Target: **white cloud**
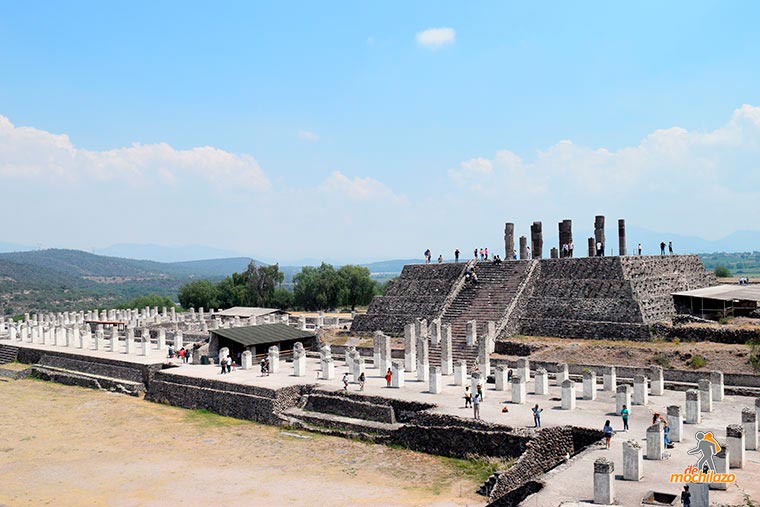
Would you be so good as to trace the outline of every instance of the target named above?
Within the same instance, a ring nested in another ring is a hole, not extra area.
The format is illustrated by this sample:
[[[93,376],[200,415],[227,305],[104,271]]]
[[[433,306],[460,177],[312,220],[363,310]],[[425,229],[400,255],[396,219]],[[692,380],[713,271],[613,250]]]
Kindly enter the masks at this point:
[[[319,140],[320,136],[317,134],[313,132],[305,130],[300,130],[298,134],[299,139],[314,142]]]
[[[119,181],[139,185],[154,181],[173,182],[191,178],[199,178],[221,185],[235,185],[261,190],[270,188],[269,180],[254,158],[249,155],[237,155],[209,146],[196,147],[186,150],[178,150],[165,143],[143,145],[135,142],[132,146],[100,151],[77,148],[66,135],[57,135],[35,128],[14,126],[6,117],[0,116],[0,178],[48,181]]]
[[[703,132],[674,127],[653,131],[637,144],[616,150],[583,146],[568,140],[563,140],[525,160],[508,150],[499,151],[493,158],[478,157],[460,162],[459,167],[449,170],[449,178],[459,188],[517,209],[538,208],[540,213],[549,208],[563,214],[575,210],[585,213],[619,210],[637,214],[638,223],[652,227],[683,227],[686,221],[695,228],[712,227],[721,222],[732,225],[723,229],[733,230],[737,225],[736,218],[754,213],[752,203],[760,202],[760,107],[745,105],[734,111],[729,121],[715,130]],[[705,212],[698,220],[691,214]],[[753,227],[748,223],[742,227]]]
[[[397,202],[402,202],[406,201],[405,197],[396,194],[388,187],[382,183],[372,178],[368,177],[363,178],[359,177],[350,178],[339,171],[334,171],[324,181],[320,187],[321,191],[332,192],[344,196],[354,201]]]
[[[456,33],[454,29],[446,27],[442,27],[438,28],[432,28],[416,33],[416,39],[419,46],[431,49],[438,49],[454,42],[456,37]]]

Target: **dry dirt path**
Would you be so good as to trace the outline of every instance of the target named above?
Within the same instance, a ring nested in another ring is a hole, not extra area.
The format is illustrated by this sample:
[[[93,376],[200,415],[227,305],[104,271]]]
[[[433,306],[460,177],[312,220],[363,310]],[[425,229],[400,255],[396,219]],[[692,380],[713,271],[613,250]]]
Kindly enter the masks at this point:
[[[484,505],[484,499],[473,492],[479,485],[444,458],[341,439],[303,433],[151,403],[127,396],[31,380],[0,382],[0,504],[11,506],[107,506],[111,507],[240,505],[245,506],[447,506]]]

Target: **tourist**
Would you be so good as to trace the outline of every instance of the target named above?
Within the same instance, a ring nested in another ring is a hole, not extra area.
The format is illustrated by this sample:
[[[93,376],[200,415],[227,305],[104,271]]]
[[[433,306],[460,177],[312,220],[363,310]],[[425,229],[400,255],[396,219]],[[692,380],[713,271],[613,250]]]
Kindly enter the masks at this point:
[[[443,258],[441,253],[438,258],[438,262],[439,264],[443,263]]]
[[[471,407],[472,405],[472,398],[469,385],[468,387],[467,385],[465,388],[464,401],[465,399],[465,408]]]
[[[429,264],[431,259],[431,253],[430,249],[426,249],[424,253],[426,264]]]
[[[265,358],[264,360],[263,358],[260,363],[261,376],[265,376],[267,371],[266,362]]]
[[[391,387],[392,376],[392,372],[391,368],[388,368],[386,374],[385,373],[385,378],[387,383],[387,387]]]
[[[660,243],[661,255],[665,255],[665,250],[666,244],[663,242]]]
[[[236,362],[235,360],[231,360],[231,366],[228,362],[228,373],[232,371],[232,370],[236,370]]]
[[[359,384],[360,384],[359,391],[363,391],[365,386],[366,379],[365,372],[361,372],[358,378]]]
[[[665,448],[673,448],[673,445],[669,437],[670,429],[668,423],[663,419],[661,419],[663,425],[664,439],[664,444]]]
[[[472,404],[474,416],[474,419],[480,419],[480,404],[482,400],[482,398],[480,394],[475,394],[472,399]]]
[[[622,406],[621,414],[623,425],[623,430],[626,431],[629,429],[628,422],[630,413],[626,405]]]
[[[638,243],[637,250],[638,252],[638,256],[641,256],[642,254],[642,247],[641,243]]]
[[[542,410],[543,409],[539,408],[539,404],[536,404],[532,410],[533,414],[534,422],[534,427],[536,428],[540,428],[541,426],[541,416]]]
[[[518,259],[517,252],[514,248],[512,251],[512,258],[513,260],[517,260]]]
[[[270,361],[268,357],[266,358],[265,359],[265,372],[266,376],[269,376],[270,372]]]
[[[669,255],[673,255],[673,248],[672,241],[669,241],[668,244]]]
[[[349,383],[349,379],[348,372],[345,372],[342,379],[343,385],[343,389],[346,391]]]
[[[474,250],[474,258],[477,262],[478,258],[478,251],[476,247]]]
[[[569,256],[569,248],[567,243],[563,243],[561,249],[561,258],[565,258]]]
[[[568,253],[570,258],[572,258],[573,257],[574,243],[571,241],[568,246]]]
[[[610,424],[610,420],[606,420],[605,424],[603,428],[603,432],[607,449],[610,449],[610,445],[611,439],[613,435],[613,430]]]
[[[477,394],[480,398],[481,402],[484,398],[483,391],[483,383],[482,378],[477,384]]]
[[[184,362],[185,350],[186,349],[182,348],[178,351],[177,355],[180,361],[180,362]]]
[[[174,356],[174,350],[172,345],[169,345],[168,348],[168,356],[169,358],[173,358]]]
[[[232,365],[234,362],[234,361],[231,356],[228,356],[227,359],[226,363],[227,369],[227,373],[231,373],[232,369]]]
[[[223,357],[220,359],[221,373],[221,374],[225,374],[226,372],[226,359],[227,358]]]
[[[498,254],[494,256],[494,261],[493,259],[494,264],[500,265],[502,262],[502,260]]]
[[[689,485],[684,485],[683,490],[681,494],[681,502],[683,507],[691,507],[691,494],[689,490]]]
[[[530,246],[526,246],[526,258],[529,259],[531,258],[531,251]]]
[[[481,262],[483,259],[484,261],[484,252],[483,248],[480,248],[479,253]]]
[[[509,369],[507,373],[507,381],[510,383],[513,375],[513,370],[511,369]]]
[[[484,257],[485,255],[484,259],[487,260],[488,260],[489,254],[488,255],[488,250],[487,246],[484,250]]]
[[[604,255],[603,243],[601,242],[597,242],[596,245],[596,255],[600,257]]]
[[[455,249],[454,254],[455,258],[455,262],[458,263],[459,259],[460,253],[459,249]]]

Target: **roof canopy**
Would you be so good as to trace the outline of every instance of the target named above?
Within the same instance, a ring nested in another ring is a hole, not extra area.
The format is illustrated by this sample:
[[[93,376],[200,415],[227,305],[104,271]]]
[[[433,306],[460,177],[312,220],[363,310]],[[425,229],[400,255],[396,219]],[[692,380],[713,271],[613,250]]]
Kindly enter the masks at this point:
[[[225,317],[238,317],[245,318],[256,317],[276,313],[284,313],[279,309],[256,307],[232,307],[215,314]]]
[[[300,339],[311,338],[315,337],[314,332],[304,331],[300,330],[281,323],[267,324],[260,325],[211,330],[211,334],[225,338],[245,346],[260,345]]]
[[[672,296],[686,296],[690,297],[726,301],[744,300],[745,301],[760,301],[760,286],[746,285],[724,285],[673,293]]]

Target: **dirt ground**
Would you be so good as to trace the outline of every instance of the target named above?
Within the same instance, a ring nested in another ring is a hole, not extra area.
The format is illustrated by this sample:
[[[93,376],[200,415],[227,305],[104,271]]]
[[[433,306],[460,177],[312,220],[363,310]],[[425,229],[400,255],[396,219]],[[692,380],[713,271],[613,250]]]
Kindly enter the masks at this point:
[[[665,368],[682,369],[692,369],[698,371],[710,371],[717,370],[726,373],[756,373],[749,361],[750,347],[745,345],[723,344],[708,342],[638,342],[595,340],[571,340],[559,338],[516,336],[507,340],[528,345],[533,349],[530,358],[539,361],[565,362],[571,364],[586,364],[632,366],[642,366],[657,364]],[[701,356],[706,360],[701,367],[695,367],[702,363],[693,361],[695,356]],[[496,355],[493,357],[513,357]]]
[[[231,505],[262,506],[445,506],[484,505],[484,498],[474,493],[479,484],[452,460],[376,445],[294,431],[156,404],[122,395],[31,380],[0,382],[0,503],[13,507],[50,505],[123,507],[180,505],[185,506]]]

